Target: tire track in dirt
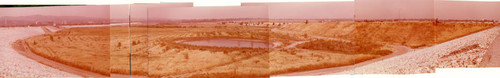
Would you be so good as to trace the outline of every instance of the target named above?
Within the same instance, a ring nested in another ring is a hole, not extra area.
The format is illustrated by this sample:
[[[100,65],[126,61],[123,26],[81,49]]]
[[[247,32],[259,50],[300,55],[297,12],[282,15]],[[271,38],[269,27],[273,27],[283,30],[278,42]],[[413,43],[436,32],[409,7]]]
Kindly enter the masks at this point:
[[[309,41],[297,41],[299,42],[295,42],[285,47],[279,49],[286,49],[295,48],[297,45],[302,44],[307,42],[311,42]]]

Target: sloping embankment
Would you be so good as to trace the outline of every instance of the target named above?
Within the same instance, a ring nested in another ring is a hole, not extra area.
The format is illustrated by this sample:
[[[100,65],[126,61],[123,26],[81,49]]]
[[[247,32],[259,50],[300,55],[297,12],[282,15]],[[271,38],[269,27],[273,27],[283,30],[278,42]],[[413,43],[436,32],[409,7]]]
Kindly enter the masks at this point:
[[[439,44],[429,47],[421,49],[398,56],[363,66],[355,68],[355,69],[342,72],[335,74],[404,74],[427,73],[433,73],[435,68],[439,68],[472,67],[479,67],[479,63],[483,60],[482,56],[486,53],[486,50],[491,46],[489,46],[495,38],[499,33],[498,31],[500,28],[499,26],[475,33],[452,40]]]
[[[0,73],[0,77],[79,77],[77,75],[65,72],[59,70],[40,63],[36,61],[26,57],[20,54],[13,49],[11,43],[15,42],[17,40],[26,38],[32,36],[43,34],[45,32],[39,27],[14,27],[10,28],[0,28],[0,61]]]

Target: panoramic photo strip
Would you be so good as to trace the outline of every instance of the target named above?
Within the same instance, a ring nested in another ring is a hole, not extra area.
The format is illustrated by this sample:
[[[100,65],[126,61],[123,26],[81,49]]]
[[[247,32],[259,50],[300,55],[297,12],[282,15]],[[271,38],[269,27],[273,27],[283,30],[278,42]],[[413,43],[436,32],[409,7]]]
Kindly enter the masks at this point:
[[[386,75],[404,75],[434,73],[440,68],[500,68],[500,2],[473,1],[431,0],[353,0],[351,1],[304,2],[242,2],[240,6],[196,6],[192,3],[119,4],[107,5],[0,5],[0,78],[8,78],[71,77],[118,78],[258,78],[335,75],[375,74]]]

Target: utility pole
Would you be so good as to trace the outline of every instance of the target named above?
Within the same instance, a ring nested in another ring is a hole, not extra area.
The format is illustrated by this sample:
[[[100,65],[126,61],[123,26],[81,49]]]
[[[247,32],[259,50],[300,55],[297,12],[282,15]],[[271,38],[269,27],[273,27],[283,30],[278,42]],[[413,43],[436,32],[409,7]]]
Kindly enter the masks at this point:
[[[131,6],[131,4],[129,4],[128,9],[128,29],[129,43],[129,75],[130,73],[129,78],[131,78],[132,74],[132,70],[131,57],[131,46],[132,48],[131,39],[131,25],[130,27],[131,23],[130,24],[131,20],[130,18],[131,14],[131,10],[130,12]]]

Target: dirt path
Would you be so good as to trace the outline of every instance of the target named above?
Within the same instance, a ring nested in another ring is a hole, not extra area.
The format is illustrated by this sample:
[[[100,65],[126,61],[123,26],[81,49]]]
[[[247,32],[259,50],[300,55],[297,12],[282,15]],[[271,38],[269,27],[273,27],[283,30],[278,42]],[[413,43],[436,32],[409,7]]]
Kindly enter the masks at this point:
[[[481,67],[500,67],[500,34],[499,35],[498,34],[492,44],[490,44],[489,48],[486,53],[483,57],[484,61],[483,60],[480,64]],[[498,32],[500,33],[500,30]]]
[[[345,39],[335,38],[329,37],[315,36],[310,36],[312,37],[320,39],[325,39],[338,41],[347,42],[351,42],[353,41]]]
[[[302,44],[307,42],[311,42],[309,41],[297,41],[299,42],[295,42],[287,46],[282,48],[282,49],[286,49],[295,48],[297,45]]]

